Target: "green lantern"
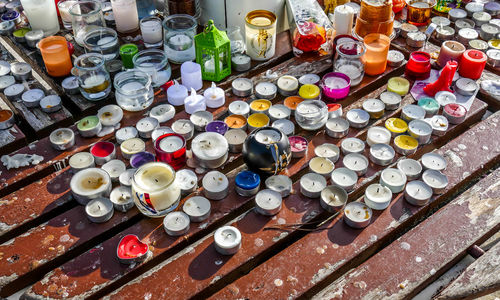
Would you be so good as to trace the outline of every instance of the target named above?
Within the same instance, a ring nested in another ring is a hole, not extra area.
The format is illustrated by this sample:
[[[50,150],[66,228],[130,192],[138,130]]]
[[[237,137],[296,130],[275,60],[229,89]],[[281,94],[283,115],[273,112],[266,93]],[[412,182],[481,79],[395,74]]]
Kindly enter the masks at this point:
[[[202,78],[205,80],[214,81],[218,82],[231,74],[231,56],[230,41],[227,36],[226,32],[218,30],[214,25],[213,20],[209,20],[203,32],[195,36],[196,58],[196,62],[201,65],[202,71]]]

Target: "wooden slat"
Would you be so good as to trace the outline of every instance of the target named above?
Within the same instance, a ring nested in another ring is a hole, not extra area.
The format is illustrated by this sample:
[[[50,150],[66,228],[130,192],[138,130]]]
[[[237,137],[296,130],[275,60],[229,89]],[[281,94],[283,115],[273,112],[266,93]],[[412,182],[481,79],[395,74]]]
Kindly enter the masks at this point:
[[[26,144],[26,137],[19,127],[15,123],[15,125],[8,129],[4,130],[0,130],[0,153],[9,153],[13,151],[18,149]],[[0,96],[0,109],[12,111],[15,116],[15,110]]]
[[[489,104],[489,110],[493,111],[497,111],[500,110],[500,95],[494,95],[482,89],[481,88],[477,97]],[[479,81],[490,80],[497,81],[495,82],[500,82],[500,76],[491,72],[487,70],[484,70]]]

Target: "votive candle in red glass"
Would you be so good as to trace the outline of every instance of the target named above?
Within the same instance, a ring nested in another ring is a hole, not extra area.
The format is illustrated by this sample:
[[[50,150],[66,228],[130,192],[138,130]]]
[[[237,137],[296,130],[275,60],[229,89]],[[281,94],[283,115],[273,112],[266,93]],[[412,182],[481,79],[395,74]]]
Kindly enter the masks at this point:
[[[460,61],[459,66],[459,73],[461,76],[476,80],[480,78],[486,64],[487,58],[486,54],[479,50],[469,49],[464,52]]]
[[[406,66],[405,73],[405,77],[409,79],[416,80],[421,80],[429,78],[431,69],[430,58],[430,54],[426,52],[420,51],[415,51],[410,54],[410,57]]]
[[[155,152],[157,161],[165,162],[174,168],[174,170],[178,170],[184,166],[186,161],[186,142],[184,138],[180,135],[175,133],[169,133],[162,135],[155,140],[154,147]]]

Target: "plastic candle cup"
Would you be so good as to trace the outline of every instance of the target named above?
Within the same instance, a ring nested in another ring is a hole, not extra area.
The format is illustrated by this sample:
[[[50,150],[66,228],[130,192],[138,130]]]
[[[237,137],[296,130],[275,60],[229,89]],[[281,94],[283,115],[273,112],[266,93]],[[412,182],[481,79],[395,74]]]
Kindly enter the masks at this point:
[[[285,75],[280,77],[277,81],[278,90],[281,95],[285,97],[294,95],[298,92],[299,86],[299,81],[294,76],[286,75]]]
[[[289,108],[293,113],[300,102],[304,101],[304,99],[298,96],[292,96],[285,98],[284,103],[285,106]]]
[[[229,129],[224,135],[228,143],[229,148],[229,152],[234,153],[241,153],[243,148],[243,145],[247,137],[247,135],[245,131],[241,129]]]
[[[480,78],[486,64],[487,58],[486,54],[482,52],[477,50],[469,49],[464,52],[461,60],[459,66],[459,74],[464,77],[476,80]]]
[[[370,184],[365,190],[364,201],[366,205],[372,209],[377,210],[383,210],[388,207],[392,199],[392,194],[391,190],[387,187],[380,184]]]
[[[181,135],[174,133],[167,133],[157,138],[154,144],[155,151],[157,160],[167,163],[175,170],[177,170],[184,166],[186,159],[186,154],[185,139]]]
[[[345,98],[349,93],[351,82],[350,77],[345,74],[337,72],[332,72],[326,74],[323,78],[320,84],[321,89],[323,94],[328,100],[335,101]]]
[[[418,143],[417,139],[407,135],[398,135],[394,140],[395,148],[396,152],[402,155],[410,155],[415,153],[417,149],[418,145]]]
[[[367,111],[372,119],[378,119],[382,117],[384,115],[385,111],[385,103],[378,99],[368,99],[363,102],[362,106],[363,110]]]
[[[95,199],[101,197],[106,197],[110,195],[111,189],[111,180],[107,172],[101,169],[95,168],[88,168],[80,171],[74,174],[71,179],[70,184],[71,191],[74,198],[78,203],[82,205],[86,205],[90,200]]]
[[[374,127],[369,128],[367,134],[366,143],[370,146],[381,143],[384,144],[389,144],[391,139],[391,132],[387,129],[383,127],[378,126],[374,126]]]
[[[262,113],[267,114],[268,111],[272,104],[269,100],[263,99],[257,99],[259,100],[255,100],[250,103],[250,109],[252,114],[258,113]]]
[[[139,28],[139,20],[137,8],[136,4],[136,0],[112,0],[111,3],[117,31],[121,33],[127,33],[135,31]]]
[[[407,181],[407,178],[405,174],[401,171],[397,169],[391,168],[387,168],[382,171],[380,179],[380,184],[390,189],[393,194],[399,193],[399,192],[403,191]]]
[[[128,159],[130,159],[132,155],[140,152],[145,151],[145,143],[142,139],[138,138],[134,138],[126,140],[125,141],[121,143],[120,148],[123,158]]]
[[[314,152],[317,157],[327,158],[328,159],[334,163],[337,162],[340,156],[340,148],[334,144],[326,143],[315,147]]]
[[[255,195],[259,191],[260,181],[260,176],[256,173],[249,171],[245,170],[238,173],[235,179],[235,189],[237,193],[241,196],[248,197]]]
[[[313,157],[309,162],[309,170],[314,173],[321,175],[327,179],[330,178],[331,174],[335,167],[334,163],[330,160],[326,158],[320,157]]]
[[[92,137],[96,135],[100,132],[102,128],[102,124],[97,116],[89,116],[80,120],[77,125],[77,128],[79,132],[82,137]]]
[[[277,214],[281,210],[282,204],[282,196],[279,192],[269,189],[265,189],[258,192],[255,198],[255,211],[260,214],[264,216],[272,216]]]
[[[228,126],[224,121],[216,120],[207,124],[205,130],[207,132],[215,132],[220,134],[223,135],[226,133],[229,127]]]
[[[225,125],[226,123],[228,127],[232,129],[239,129],[246,130],[247,126],[247,119],[242,115],[230,115],[224,119]]]
[[[229,183],[227,177],[219,171],[211,171],[204,175],[202,180],[203,192],[206,198],[213,200],[221,200],[225,198],[228,194],[229,190]]]
[[[266,114],[260,113],[256,113],[251,115],[248,117],[248,125],[249,127],[252,131],[258,128],[264,127],[269,125],[270,119]]]
[[[192,114],[198,111],[206,110],[206,100],[204,96],[202,95],[197,94],[194,88],[191,88],[191,92],[189,96],[184,99],[185,110],[187,114]]]
[[[226,161],[228,156],[228,152],[229,148],[228,143],[224,136],[218,133],[214,132],[205,132],[197,135],[193,140],[191,145],[191,149],[193,154],[193,158],[199,163],[201,167],[205,168],[214,169],[219,167],[223,165]]]
[[[430,59],[430,54],[426,52],[421,51],[411,52],[410,57],[405,69],[405,77],[415,80],[420,80],[427,79],[430,75],[431,66]]]
[[[431,117],[436,114],[439,111],[440,107],[439,103],[433,98],[427,97],[423,97],[418,100],[418,105],[424,109],[426,113],[425,117]]]
[[[450,124],[459,124],[463,122],[464,121],[467,114],[467,109],[463,106],[457,103],[449,103],[444,106],[443,110],[443,114],[448,120]]]
[[[387,90],[398,94],[401,96],[405,96],[408,92],[410,87],[410,84],[408,80],[404,78],[400,77],[394,77],[389,79],[387,87]]]
[[[365,73],[372,76],[376,75],[381,74],[386,70],[387,57],[389,49],[390,43],[390,39],[386,35],[377,33],[370,33],[364,37],[363,41],[367,50],[362,58],[362,61],[365,66]]]
[[[211,205],[209,200],[204,197],[200,196],[195,196],[186,200],[183,206],[183,212],[189,216],[191,222],[202,222],[208,218],[210,214],[211,210]]]
[[[305,84],[301,86],[299,90],[299,95],[302,99],[309,100],[319,99],[320,95],[320,89],[317,85],[309,84]]]
[[[133,59],[133,57],[139,52],[138,47],[134,44],[125,44],[120,47],[119,51],[122,62],[123,62],[123,66],[128,69],[134,68]]]
[[[343,218],[347,225],[353,228],[358,229],[365,228],[370,224],[372,215],[373,214],[371,208],[364,203],[359,202],[351,202],[346,205],[344,209],[344,214]]]
[[[253,60],[263,61],[269,59],[275,55],[276,41],[276,23],[277,17],[273,12],[265,10],[254,10],[249,12],[248,12],[245,18],[246,52]],[[266,36],[266,42],[261,42],[262,36]]]
[[[348,199],[348,195],[346,191],[341,186],[330,185],[325,188],[321,193],[320,198],[320,204],[322,208],[331,213],[336,213],[343,209]]]
[[[236,253],[241,247],[241,234],[239,230],[235,227],[231,226],[224,226],[217,229],[214,235],[215,248],[218,253],[222,255],[232,255]]]

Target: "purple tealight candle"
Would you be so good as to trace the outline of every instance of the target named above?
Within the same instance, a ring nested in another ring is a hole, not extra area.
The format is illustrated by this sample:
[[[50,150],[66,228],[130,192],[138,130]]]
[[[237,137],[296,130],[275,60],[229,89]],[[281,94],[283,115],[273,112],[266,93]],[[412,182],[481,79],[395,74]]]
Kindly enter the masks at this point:
[[[205,130],[207,132],[215,132],[220,134],[223,135],[228,131],[228,126],[224,121],[216,120],[211,122],[206,125]]]
[[[145,152],[140,152],[133,155],[132,156],[130,159],[130,164],[132,168],[138,168],[143,165],[150,162],[154,162],[155,160],[155,155],[149,152],[143,151]]]
[[[320,86],[322,90],[323,95],[327,100],[336,101],[344,98],[348,96],[350,89],[351,81],[349,77],[345,74],[338,72],[330,72],[323,76]]]

